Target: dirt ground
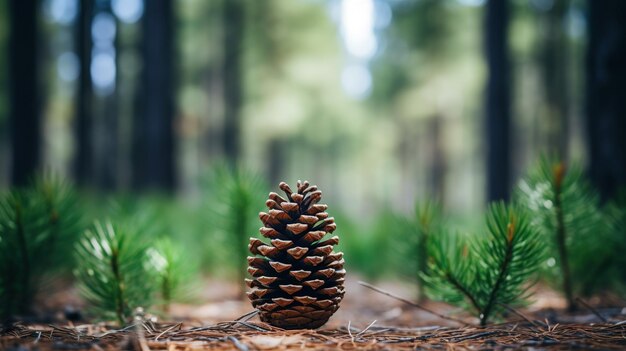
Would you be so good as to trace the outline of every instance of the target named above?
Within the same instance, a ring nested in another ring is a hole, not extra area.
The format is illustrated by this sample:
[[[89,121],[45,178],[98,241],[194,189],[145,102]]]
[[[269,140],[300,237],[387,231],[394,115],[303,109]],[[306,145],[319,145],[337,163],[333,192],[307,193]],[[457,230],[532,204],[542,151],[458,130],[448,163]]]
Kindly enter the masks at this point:
[[[518,313],[513,312],[504,320],[485,328],[478,327],[474,318],[462,311],[441,303],[429,302],[424,305],[440,314],[461,319],[465,324],[441,318],[364,287],[353,277],[346,281],[346,295],[339,310],[326,325],[318,330],[285,331],[259,322],[258,317],[240,318],[253,310],[248,300],[238,299],[239,285],[214,280],[204,283],[195,304],[173,304],[168,320],[148,315],[123,330],[104,324],[71,323],[64,320],[61,312],[49,323],[20,323],[5,328],[0,335],[0,348],[14,350],[55,350],[59,349],[116,350],[122,349],[153,350],[197,350],[222,349],[226,350],[357,349],[383,350],[392,349],[500,350],[517,349],[535,350],[594,349],[626,350],[626,308],[617,301],[589,300],[589,307],[582,307],[576,314],[563,313],[564,301],[555,293],[546,289],[539,290],[532,304]],[[399,282],[373,282],[376,286],[394,294],[413,300],[416,295],[415,287],[411,284]],[[71,306],[80,310],[80,303],[73,292],[48,297],[48,307]],[[590,307],[612,305],[617,307]]]

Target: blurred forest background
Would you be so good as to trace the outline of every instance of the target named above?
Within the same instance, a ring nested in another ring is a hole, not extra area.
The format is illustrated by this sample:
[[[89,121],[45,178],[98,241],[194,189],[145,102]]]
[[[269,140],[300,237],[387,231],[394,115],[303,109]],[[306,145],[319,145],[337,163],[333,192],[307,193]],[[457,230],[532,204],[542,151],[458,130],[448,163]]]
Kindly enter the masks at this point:
[[[137,192],[149,194],[157,205],[169,203],[169,195],[179,200],[163,216],[179,221],[170,231],[184,232],[185,225],[200,233],[213,225],[185,213],[185,208],[218,196],[205,181],[214,170],[229,164],[259,174],[265,181],[258,207],[263,208],[263,196],[282,180],[308,179],[319,186],[338,221],[339,233],[354,233],[354,243],[384,239],[389,226],[373,224],[386,211],[412,213],[416,200],[435,198],[461,223],[478,223],[487,200],[508,199],[515,182],[542,153],[582,163],[605,199],[626,181],[626,1],[615,0],[191,0],[1,0],[0,6],[0,79],[0,185],[25,185],[32,176],[45,170],[66,177],[86,193],[129,198]],[[103,201],[95,200],[94,213],[102,214]],[[381,239],[360,229],[382,232]],[[227,255],[213,252],[216,261]],[[261,223],[254,222],[251,237]],[[197,210],[196,217],[209,213]]]

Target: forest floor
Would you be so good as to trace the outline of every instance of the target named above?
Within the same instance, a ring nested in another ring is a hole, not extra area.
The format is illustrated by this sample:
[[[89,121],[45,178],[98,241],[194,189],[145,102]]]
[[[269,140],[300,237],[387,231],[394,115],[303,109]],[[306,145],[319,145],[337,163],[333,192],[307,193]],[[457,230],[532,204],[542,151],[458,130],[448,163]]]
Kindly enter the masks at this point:
[[[256,316],[241,318],[254,310],[247,300],[237,299],[239,286],[219,281],[211,281],[204,286],[199,301],[206,301],[201,304],[173,304],[168,320],[163,321],[146,316],[122,330],[105,324],[88,324],[64,321],[60,315],[46,323],[19,323],[0,331],[0,349],[13,350],[127,350],[289,350],[302,349],[331,350],[335,349],[400,350],[426,349],[463,350],[558,350],[579,349],[626,350],[626,304],[615,301],[590,300],[577,313],[564,313],[564,300],[550,290],[540,290],[531,305],[521,311],[513,311],[506,321],[499,321],[487,327],[477,327],[475,319],[461,311],[444,304],[429,302],[424,305],[440,314],[461,319],[465,324],[438,317],[358,284],[356,280],[350,279],[347,283],[347,293],[339,310],[326,325],[318,330],[285,331],[260,322]],[[412,285],[399,282],[378,282],[374,284],[388,292],[413,300],[416,293]],[[61,306],[81,306],[73,291],[48,298],[49,308]],[[610,308],[590,307],[607,305],[618,306]]]

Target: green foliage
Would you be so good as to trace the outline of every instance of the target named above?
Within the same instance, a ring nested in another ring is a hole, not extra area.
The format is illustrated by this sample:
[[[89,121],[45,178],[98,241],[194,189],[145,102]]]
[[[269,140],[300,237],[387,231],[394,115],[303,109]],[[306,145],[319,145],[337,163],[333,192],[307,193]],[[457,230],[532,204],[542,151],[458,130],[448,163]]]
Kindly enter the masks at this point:
[[[596,275],[596,280],[593,285],[599,290],[605,287],[626,295],[626,268],[626,255],[623,254],[626,252],[626,188],[612,202],[607,205],[605,210],[607,221],[610,226],[609,234],[606,239],[602,244],[603,248],[608,249],[608,254],[601,256],[601,261],[598,266],[598,270],[600,274]]]
[[[188,286],[188,281],[195,272],[195,266],[184,260],[182,247],[178,245],[168,238],[162,238],[156,241],[154,246],[148,249],[148,262],[152,270],[154,270],[160,301],[164,312],[169,312],[169,308],[172,301],[178,300],[183,297],[188,291],[184,289]]]
[[[420,48],[424,55],[429,55],[433,59],[441,59],[450,48],[450,42],[442,39],[452,36],[454,27],[453,22],[445,20],[452,15],[451,7],[439,0],[425,0],[423,1],[406,3],[403,8],[396,12],[397,16],[391,29],[395,31],[393,34],[407,42],[408,46]],[[415,25],[417,20],[420,25]]]
[[[599,203],[599,196],[583,176],[581,168],[575,165],[569,167],[544,156],[521,182],[516,192],[516,200],[531,211],[533,220],[532,225],[538,229],[548,245],[549,251],[544,269],[550,281],[560,282],[562,290],[566,296],[570,308],[574,308],[574,293],[590,294],[594,289],[598,277],[603,274],[603,263],[597,258],[606,256],[611,248],[606,245],[609,233],[609,223],[604,215]]]
[[[42,207],[34,207],[34,202],[24,192],[14,191],[3,196],[0,202],[0,279],[2,307],[1,311],[4,318],[18,314],[31,313],[31,304],[35,296],[38,282],[45,268],[42,257],[46,239],[45,224],[45,214]]]
[[[92,312],[102,319],[116,319],[120,325],[124,325],[132,316],[135,309],[139,307],[149,307],[153,302],[154,280],[152,269],[146,262],[146,254],[147,250],[138,236],[132,229],[114,225],[109,222],[103,223],[96,222],[92,228],[86,231],[84,236],[76,246],[76,256],[80,263],[75,272],[81,294],[90,305]]]
[[[220,261],[223,257],[207,248],[204,244],[209,242],[216,233],[210,229],[213,222],[211,218],[207,218],[206,211],[197,201],[187,201],[190,199],[172,198],[153,194],[140,196],[118,195],[111,199],[105,217],[110,218],[113,223],[119,223],[132,227],[137,234],[144,238],[162,238],[173,243],[175,251],[184,251],[187,257],[211,259],[211,263]],[[198,269],[198,264],[192,264],[185,259],[185,271],[194,271]],[[203,268],[214,268],[217,264],[208,264],[204,263]],[[215,269],[206,272],[215,273]]]
[[[45,176],[26,189],[17,189],[2,195],[0,199],[0,301],[0,314],[5,318],[13,315],[31,313],[35,297],[43,282],[64,267],[68,267],[72,263],[69,259],[71,248],[81,227],[81,218],[77,200],[71,187],[57,178]]]
[[[442,210],[441,206],[438,202],[431,200],[416,202],[413,213],[409,216],[404,216],[396,215],[386,229],[387,239],[393,243],[393,254],[391,258],[395,270],[403,275],[417,280],[418,284],[418,300],[423,300],[425,296],[423,276],[427,275],[428,267],[428,247],[431,236],[438,235],[442,227]]]
[[[392,238],[398,234],[398,224],[400,220],[399,216],[390,210],[382,210],[379,215],[374,218],[372,223],[358,223],[353,221],[347,216],[339,211],[333,210],[333,215],[336,219],[337,224],[340,232],[340,241],[341,249],[345,254],[347,265],[363,274],[369,279],[376,279],[388,276],[393,273],[394,263],[395,258],[393,255]]]
[[[79,204],[77,195],[73,187],[68,183],[55,176],[49,175],[45,175],[35,181],[34,190],[37,206],[43,206],[47,217],[46,226],[47,233],[46,254],[47,263],[53,268],[67,268],[72,267],[73,263],[71,254],[74,244],[85,226],[83,212]]]
[[[145,237],[153,237],[158,236],[168,231],[170,225],[176,225],[178,221],[166,215],[175,209],[175,202],[170,199],[151,195],[136,196],[126,195],[119,195],[109,200],[105,217],[110,219],[112,223],[121,223],[126,227],[130,227],[136,236]]]
[[[413,238],[411,242],[416,261],[416,269],[419,285],[419,300],[423,299],[425,282],[423,277],[428,275],[428,244],[433,235],[437,235],[441,229],[441,222],[442,210],[439,203],[432,201],[424,201],[426,202],[416,204],[415,208],[414,219],[412,223],[413,231],[412,229]]]
[[[487,236],[461,237],[457,235],[442,235],[434,237],[430,244],[431,257],[429,275],[424,275],[424,279],[429,285],[428,293],[434,298],[463,306],[475,312],[480,319],[481,325],[485,325],[492,316],[502,312],[504,306],[518,304],[527,297],[528,279],[537,269],[542,258],[542,243],[537,230],[530,226],[530,220],[526,213],[518,208],[495,202],[489,207],[486,218]]]
[[[258,218],[259,211],[263,209],[267,194],[267,188],[262,178],[254,173],[240,169],[232,169],[226,165],[215,169],[208,179],[205,188],[207,199],[206,207],[208,216],[207,227],[208,231],[216,232],[216,235],[207,235],[203,246],[206,251],[206,255],[215,256],[226,249],[228,256],[223,257],[223,261],[234,261],[242,285],[245,279],[248,251],[247,252],[248,239],[252,236],[257,236],[260,225]]]

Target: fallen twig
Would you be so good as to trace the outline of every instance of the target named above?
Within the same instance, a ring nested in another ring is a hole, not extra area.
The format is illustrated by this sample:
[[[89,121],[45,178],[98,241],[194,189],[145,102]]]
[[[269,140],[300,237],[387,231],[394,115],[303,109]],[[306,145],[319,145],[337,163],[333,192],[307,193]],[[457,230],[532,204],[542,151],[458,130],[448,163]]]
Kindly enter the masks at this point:
[[[513,308],[505,304],[501,303],[498,304],[500,305],[509,311],[524,319],[524,320],[532,325],[537,328],[541,328],[536,323],[520,312]]]
[[[178,323],[173,325],[169,328],[160,333],[155,339],[154,341],[158,341],[159,338],[168,332],[176,328],[176,327],[180,327],[182,324],[183,323]]]
[[[604,322],[608,322],[608,320],[601,315],[598,311],[582,299],[579,297],[578,297],[575,299],[588,309],[602,321]]]
[[[107,333],[109,325],[90,325],[84,333],[75,328],[34,325],[28,326],[21,325],[0,334],[0,349],[22,345],[28,350],[38,340],[37,348],[42,350],[55,349],[74,349],[113,350],[121,347],[139,350],[149,347],[160,349],[167,347],[172,350],[195,349],[230,349],[245,350],[270,348],[275,345],[274,350],[313,349],[321,350],[332,349],[402,350],[429,349],[490,349],[496,351],[539,348],[554,351],[573,348],[595,350],[626,350],[626,325],[609,323],[577,324],[554,324],[546,328],[537,329],[526,323],[505,323],[483,327],[444,327],[406,328],[376,325],[374,321],[359,332],[350,322],[339,329],[327,328],[316,330],[284,330],[267,326],[267,331],[250,328],[243,323],[233,321],[194,329],[186,325],[176,328],[177,324],[154,324],[147,330],[137,325],[135,330]],[[259,345],[249,343],[248,340],[257,340]],[[163,341],[165,334],[168,338],[167,344]],[[77,342],[77,334],[82,335]],[[96,337],[101,334],[107,337]]]
[[[238,350],[243,351],[247,351],[249,350],[247,346],[246,345],[241,343],[236,337],[232,336],[228,336],[226,339],[231,341]]]
[[[259,312],[258,310],[254,310],[252,311],[247,313],[243,315],[236,319],[234,320],[237,322],[244,322],[257,315]]]
[[[443,315],[421,305],[389,292],[365,282],[359,281],[358,283],[363,286],[370,289],[382,294],[398,300],[404,303],[422,310],[443,319],[452,321],[461,324],[465,326],[471,326],[471,324],[456,318],[451,317]]]
[[[365,333],[368,330],[378,321],[376,320],[373,321],[364,329],[357,334],[356,337],[358,337]]]

